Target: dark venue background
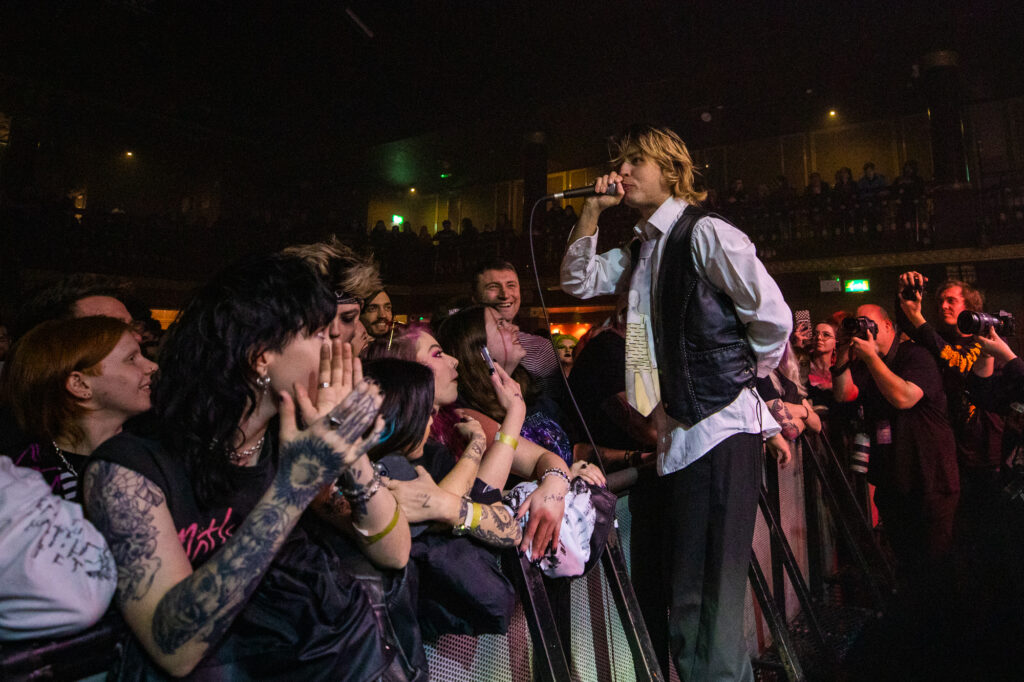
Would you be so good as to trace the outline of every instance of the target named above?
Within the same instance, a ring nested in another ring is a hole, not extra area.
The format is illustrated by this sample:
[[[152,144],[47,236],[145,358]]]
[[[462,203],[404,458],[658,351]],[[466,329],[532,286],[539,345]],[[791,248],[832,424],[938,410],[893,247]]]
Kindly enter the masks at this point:
[[[1024,242],[1012,223],[1004,234],[995,229],[1005,202],[1011,224],[1023,165],[1024,75],[1020,70],[1023,20],[1017,6],[1010,2],[776,3],[768,7],[708,2],[585,3],[551,2],[479,3],[257,2],[122,0],[82,3],[23,0],[0,8],[0,215],[4,220],[0,312],[9,314],[25,292],[65,271],[90,270],[130,275],[154,307],[175,307],[190,286],[220,264],[245,253],[336,233],[361,248],[389,255],[365,235],[374,222],[405,213],[404,231],[438,231],[442,219],[472,218],[482,232],[507,218],[516,232],[523,228],[523,201],[541,192],[543,182],[579,186],[606,162],[605,137],[635,119],[673,125],[697,152],[707,184],[722,199],[734,177],[745,176],[749,193],[783,175],[799,194],[815,170],[831,185],[835,169],[875,161],[891,182],[907,159],[916,158],[930,187],[964,186],[974,193],[961,200],[930,194],[924,239],[916,222],[914,239],[868,239],[852,250],[868,253]],[[434,283],[430,295],[447,292],[477,251],[460,252],[455,273],[392,255],[384,273],[398,284],[398,305],[414,315],[430,308],[404,285]],[[755,216],[742,219],[767,260],[844,256],[851,249],[790,249],[784,241],[803,238],[800,228],[754,228]],[[784,283],[794,297],[817,294],[818,278],[855,274],[860,266],[831,262],[777,269],[806,275]],[[950,125],[963,131],[957,145],[936,147],[934,138]],[[542,250],[541,275],[553,276],[558,241]],[[992,262],[977,277],[1001,280],[999,263]],[[519,258],[526,253],[513,243],[505,251]],[[920,266],[949,263],[940,256]],[[881,149],[887,158],[862,158]],[[956,227],[939,230],[943,218]]]

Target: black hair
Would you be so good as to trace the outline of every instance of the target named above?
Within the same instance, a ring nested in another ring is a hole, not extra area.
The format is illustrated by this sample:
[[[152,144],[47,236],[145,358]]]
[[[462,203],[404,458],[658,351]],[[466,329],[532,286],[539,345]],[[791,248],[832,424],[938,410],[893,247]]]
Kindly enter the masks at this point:
[[[200,504],[212,504],[231,491],[228,453],[239,439],[239,423],[254,410],[262,389],[256,385],[255,360],[265,351],[279,352],[299,333],[310,333],[326,327],[336,312],[334,295],[312,269],[297,256],[274,255],[245,259],[220,272],[194,295],[170,330],[161,353],[161,366],[153,394],[154,409],[164,423],[168,443],[184,457]]]
[[[484,272],[489,270],[502,271],[511,270],[518,275],[518,271],[514,264],[501,258],[491,258],[478,263],[472,274],[470,281],[471,287],[475,291],[478,280]]]
[[[383,357],[364,363],[363,368],[364,376],[374,379],[378,384],[384,396],[379,413],[385,420],[384,440],[371,448],[368,452],[370,459],[375,461],[386,455],[395,453],[408,455],[423,439],[434,403],[434,378],[432,369],[420,363],[391,357]]]
[[[22,307],[9,330],[13,342],[38,324],[49,320],[68,319],[75,317],[75,303],[81,299],[93,296],[104,296],[114,298],[124,303],[131,297],[131,286],[124,280],[107,276],[88,273],[76,273],[67,276],[55,283],[35,293]]]

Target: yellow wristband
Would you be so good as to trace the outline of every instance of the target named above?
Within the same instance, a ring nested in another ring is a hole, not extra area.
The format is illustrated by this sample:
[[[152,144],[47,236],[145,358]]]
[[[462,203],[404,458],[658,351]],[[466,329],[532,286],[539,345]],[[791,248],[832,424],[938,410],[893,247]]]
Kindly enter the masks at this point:
[[[481,519],[482,512],[481,505],[477,503],[472,503],[472,508],[473,512],[472,516],[472,520],[469,526],[471,530],[479,527]]]
[[[364,539],[364,544],[371,545],[379,541],[389,534],[396,526],[399,520],[400,514],[400,506],[397,500],[395,500],[395,512],[389,524],[381,531]]]
[[[518,446],[518,441],[515,437],[505,434],[499,431],[495,435],[494,442],[500,442],[506,444],[514,450],[516,450]]]

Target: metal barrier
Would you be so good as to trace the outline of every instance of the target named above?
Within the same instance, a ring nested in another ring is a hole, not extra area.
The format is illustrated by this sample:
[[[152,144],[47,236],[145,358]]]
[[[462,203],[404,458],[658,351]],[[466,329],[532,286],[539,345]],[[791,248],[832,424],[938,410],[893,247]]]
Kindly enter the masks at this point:
[[[660,670],[627,574],[631,520],[625,495],[617,504],[617,523],[601,561],[589,574],[571,583],[572,636],[568,652],[562,646],[540,574],[535,567],[511,551],[502,559],[521,595],[508,632],[504,635],[462,636],[447,635],[425,645],[432,679],[440,682],[474,680],[513,682],[540,679],[561,682],[571,680],[673,680],[675,671]],[[857,617],[869,618],[884,609],[894,586],[892,568],[875,543],[871,529],[838,462],[824,438],[802,436],[798,456],[803,467],[804,515],[807,531],[805,572],[784,530],[785,513],[792,513],[793,505],[780,506],[778,473],[771,461],[759,505],[761,519],[770,535],[769,576],[753,550],[749,576],[753,593],[771,635],[770,649],[754,656],[763,680],[772,668],[787,680],[833,679],[842,657],[842,644],[836,644],[836,605],[829,602],[821,554],[825,529],[834,526],[869,594],[872,608],[857,608]],[[124,628],[116,616],[78,636],[56,641],[0,645],[0,680],[18,680],[48,678],[76,679],[104,671],[116,657],[115,645]],[[789,614],[785,590],[787,578],[801,608],[796,616]],[[613,473],[611,483],[628,487],[635,478],[635,470]],[[850,635],[850,627],[842,626],[839,636]]]

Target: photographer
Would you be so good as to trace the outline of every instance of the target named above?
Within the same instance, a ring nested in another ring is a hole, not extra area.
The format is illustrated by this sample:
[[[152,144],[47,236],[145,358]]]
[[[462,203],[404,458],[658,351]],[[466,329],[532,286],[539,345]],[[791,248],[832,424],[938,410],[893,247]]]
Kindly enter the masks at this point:
[[[836,401],[862,403],[872,448],[867,479],[876,486],[875,502],[892,546],[910,583],[927,591],[926,585],[941,587],[933,582],[940,574],[932,570],[951,548],[953,522],[959,491],[953,434],[946,414],[946,399],[937,365],[921,345],[898,341],[896,327],[884,309],[876,305],[860,305],[856,317],[843,320],[836,364],[831,370]]]
[[[933,327],[923,316],[921,300],[927,278],[916,271],[902,273],[899,280],[901,291],[899,298],[900,315],[897,320],[902,331],[931,353],[942,374],[943,386],[948,402],[948,412],[955,438],[961,486],[960,506],[957,515],[957,536],[967,549],[966,556],[977,555],[978,543],[983,542],[993,523],[992,503],[997,497],[1003,423],[995,412],[976,406],[968,396],[966,389],[967,377],[973,369],[991,374],[993,370],[993,356],[982,353],[981,340],[958,329],[956,320],[964,310],[981,312],[984,301],[980,292],[965,282],[950,280],[941,285],[937,292],[942,323]]]
[[[984,409],[1001,412],[1009,411],[1001,455],[1004,463],[1024,446],[1024,424],[1019,406],[1024,404],[1024,362],[996,332],[994,328],[990,328],[987,335],[977,337],[983,357],[991,357],[1003,365],[1001,372],[995,375],[990,364],[976,363],[972,374],[967,377],[967,389],[970,396]]]
[[[1024,362],[996,332],[994,328],[990,328],[987,335],[978,336],[977,340],[981,348],[982,357],[991,357],[1003,364],[1001,373],[994,378],[991,364],[976,363],[973,374],[967,378],[969,393],[983,406],[994,411],[1004,410],[1013,402],[1024,402]]]

